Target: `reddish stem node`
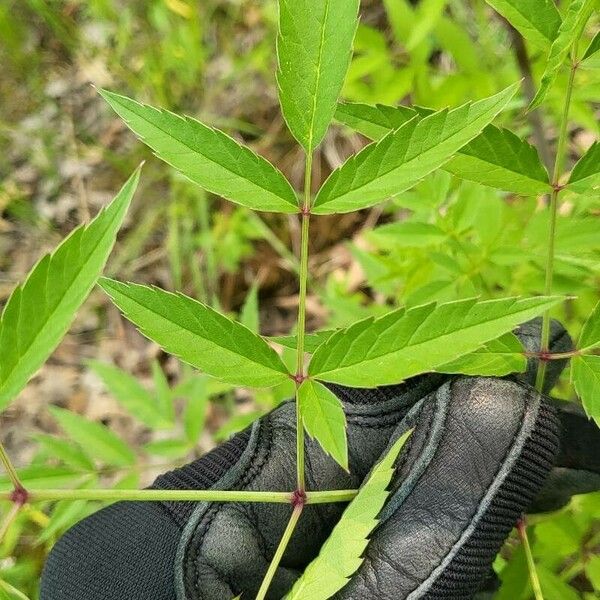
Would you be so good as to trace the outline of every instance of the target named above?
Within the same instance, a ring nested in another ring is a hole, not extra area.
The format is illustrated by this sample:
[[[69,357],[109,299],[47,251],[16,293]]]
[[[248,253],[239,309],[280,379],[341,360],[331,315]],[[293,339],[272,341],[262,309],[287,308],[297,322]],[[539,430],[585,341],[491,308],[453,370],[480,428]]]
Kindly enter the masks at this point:
[[[16,487],[12,492],[10,496],[11,501],[17,505],[21,506],[25,505],[28,501],[30,496],[29,492],[23,487]]]
[[[552,353],[549,351],[540,351],[537,355],[538,359],[543,362],[548,362],[552,360]]]
[[[297,489],[292,493],[291,498],[291,503],[294,508],[302,507],[306,504],[307,498],[306,494],[304,490]]]
[[[309,206],[305,206],[303,205],[300,210],[300,214],[303,216],[310,216],[311,212],[310,208]]]
[[[297,373],[297,374],[293,376],[293,378],[294,382],[298,385],[301,385],[307,378],[307,376],[302,373]]]

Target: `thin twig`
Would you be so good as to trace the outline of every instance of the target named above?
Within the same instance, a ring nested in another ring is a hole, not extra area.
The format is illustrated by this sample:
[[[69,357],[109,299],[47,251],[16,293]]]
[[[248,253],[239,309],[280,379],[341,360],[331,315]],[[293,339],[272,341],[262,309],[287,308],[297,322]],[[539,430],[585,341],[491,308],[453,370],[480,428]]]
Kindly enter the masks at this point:
[[[23,505],[18,503],[13,502],[10,509],[0,524],[0,544],[2,543],[7,532],[15,520]]]
[[[297,492],[281,491],[249,491],[227,490],[187,490],[133,489],[129,490],[113,489],[41,489],[28,492],[27,503],[66,500],[108,501],[156,501],[229,502],[274,503],[293,504],[297,496]],[[303,497],[303,504],[316,504],[350,502],[356,495],[357,489],[307,492]],[[0,500],[10,501],[14,499],[14,492],[4,491],[0,493]]]
[[[3,465],[6,471],[8,476],[12,483],[15,490],[20,490],[24,489],[24,487],[18,476],[17,472],[5,449],[4,445],[0,442],[0,461]]]
[[[517,529],[523,546],[525,551],[528,567],[529,575],[534,595],[536,600],[544,600],[543,594],[540,583],[530,545],[524,515],[519,521],[517,525]]]
[[[299,504],[294,509],[290,519],[267,571],[255,600],[264,600],[285,551],[297,524],[303,510],[303,505]]]
[[[297,327],[296,391],[296,438],[297,490],[305,491],[304,431],[304,426],[301,413],[298,394],[299,387],[304,379],[304,345],[306,326],[306,305],[308,274],[309,233],[311,198],[312,166],[312,154],[307,152],[306,158],[304,185],[304,200],[301,215],[302,224],[301,231],[301,239],[298,312]]]
[[[561,118],[559,135],[552,177],[553,190],[550,199],[550,217],[545,275],[544,294],[551,295],[553,287],[556,227],[558,211],[558,199],[562,188],[560,181],[564,161],[568,127],[568,118],[574,84],[575,74],[578,66],[574,55],[574,49],[571,53],[571,66],[564,107]],[[542,318],[542,327],[540,345],[540,352],[546,355],[549,351],[550,327],[550,311],[545,311]],[[535,386],[539,392],[543,391],[547,361],[540,361],[537,371]],[[575,48],[576,42],[572,47]]]

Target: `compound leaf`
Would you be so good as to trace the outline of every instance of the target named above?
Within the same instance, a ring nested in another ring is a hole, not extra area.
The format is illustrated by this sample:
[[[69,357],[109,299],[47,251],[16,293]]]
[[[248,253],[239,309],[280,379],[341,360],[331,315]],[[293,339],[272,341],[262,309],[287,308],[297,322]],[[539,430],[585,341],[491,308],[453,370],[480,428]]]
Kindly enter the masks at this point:
[[[103,269],[114,244],[116,237],[139,181],[139,168],[124,185],[110,205],[101,211],[89,224],[78,227],[51,253],[44,256],[31,271],[26,280],[13,291],[0,317],[0,409],[6,406],[23,388],[60,342]]]
[[[567,187],[572,190],[581,193],[588,193],[600,190],[600,143],[596,140],[575,165],[570,175]]]
[[[548,57],[545,70],[542,76],[539,88],[529,107],[530,110],[538,107],[544,100],[555,80],[573,45],[580,35],[591,14],[595,0],[572,0],[568,7],[564,21],[560,25],[556,39],[552,43]]]
[[[557,9],[554,0],[485,0],[511,24],[526,39],[532,43],[544,49],[548,49],[556,38],[562,21],[560,14]]]
[[[291,132],[308,153],[312,153],[322,140],[333,117],[338,99],[351,59],[353,41],[356,29],[359,0],[279,0],[279,33],[277,42],[278,60],[277,78],[280,102],[285,119]]]
[[[304,425],[308,433],[319,442],[325,452],[346,470],[348,470],[348,454],[346,434],[346,421],[344,412],[340,401],[335,394],[319,382],[311,380],[305,380],[298,389],[299,408]]]
[[[578,346],[582,352],[587,352],[599,346],[600,346],[600,302],[598,302],[591,314],[590,314],[583,327],[580,336]]]
[[[433,303],[409,309],[398,309],[378,319],[368,318],[337,332],[316,350],[309,365],[309,375],[320,380],[358,387],[370,387],[396,383],[418,374],[433,371],[444,365],[480,348],[485,344],[509,332],[520,323],[537,316],[560,301],[560,297],[537,297],[533,298],[511,298],[479,302],[475,299],[467,299],[438,305]]]
[[[600,427],[600,356],[588,355],[574,357],[571,362],[573,383],[582,403],[587,415],[594,420]]]
[[[106,90],[101,90],[100,94],[136,135],[155,152],[158,157],[178,170],[188,178],[208,191],[255,210],[288,213],[298,212],[298,204],[295,192],[282,173],[266,160],[221,131],[207,126],[190,117],[183,117],[166,110],[155,108]]]
[[[209,307],[180,293],[171,293],[158,288],[129,283],[124,283],[104,278],[100,282],[101,286],[127,318],[134,323],[145,336],[153,340],[170,353],[191,365],[222,381],[236,385],[256,387],[269,387],[285,382],[289,376],[286,368],[276,352],[260,337],[241,324],[231,320]]]
[[[318,556],[308,565],[303,574],[295,583],[285,600],[327,600],[348,583],[349,578],[358,570],[364,559],[364,552],[369,542],[369,536],[377,525],[379,515],[389,495],[388,488],[394,472],[395,461],[413,431],[409,429],[392,446],[384,458],[376,465],[356,496],[346,509],[327,540],[323,545]]]
[[[375,204],[408,189],[425,176],[448,161],[458,150],[479,134],[508,103],[518,89],[515,84],[496,95],[476,103],[464,105],[451,111],[443,110],[420,119],[415,117],[397,129],[393,130],[377,142],[367,146],[331,174],[317,194],[312,211],[317,214],[326,214],[355,211]]]

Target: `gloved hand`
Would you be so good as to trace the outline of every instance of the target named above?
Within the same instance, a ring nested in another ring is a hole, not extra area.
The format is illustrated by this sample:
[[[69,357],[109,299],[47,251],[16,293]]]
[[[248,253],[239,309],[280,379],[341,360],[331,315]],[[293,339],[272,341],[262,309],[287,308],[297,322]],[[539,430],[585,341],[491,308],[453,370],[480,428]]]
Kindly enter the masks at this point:
[[[349,583],[335,597],[341,600],[431,598],[472,598],[486,578],[495,555],[518,518],[537,495],[536,504],[543,509],[566,501],[571,493],[600,488],[600,466],[597,461],[600,436],[584,418],[560,409],[567,444],[574,444],[573,431],[589,445],[562,446],[552,477],[552,488],[542,488],[558,451],[560,426],[555,409],[518,378],[509,379],[452,377],[431,373],[398,385],[364,391],[331,386],[343,403],[348,423],[349,473],[342,471],[311,439],[306,442],[306,487],[311,490],[357,488],[375,463],[406,428],[415,428],[398,464],[387,503],[365,553],[365,561]],[[128,503],[113,504],[76,525],[58,542],[49,557],[42,580],[41,600],[224,600],[238,596],[253,599],[289,519],[290,505],[231,503]],[[152,487],[167,489],[198,489],[293,490],[295,486],[295,406],[288,401],[196,462],[159,477]],[[341,504],[307,505],[272,584],[268,598],[282,598],[309,562],[314,558],[344,509]],[[540,322],[523,325],[519,334],[528,350],[536,350]],[[560,325],[553,323],[552,350],[566,351],[572,343]],[[552,387],[563,365],[553,360],[548,371],[548,388]],[[531,381],[532,368],[523,377]]]

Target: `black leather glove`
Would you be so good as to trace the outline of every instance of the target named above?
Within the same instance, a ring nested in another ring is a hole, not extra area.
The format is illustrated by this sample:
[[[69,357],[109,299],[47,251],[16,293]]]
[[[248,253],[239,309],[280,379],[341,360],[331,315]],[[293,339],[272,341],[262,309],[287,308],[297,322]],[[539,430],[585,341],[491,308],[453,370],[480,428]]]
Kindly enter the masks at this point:
[[[600,477],[592,447],[560,451],[553,489],[541,488],[559,448],[559,423],[554,409],[528,386],[516,379],[470,378],[428,374],[399,385],[366,391],[331,386],[343,402],[348,424],[349,473],[344,472],[310,439],[306,444],[307,487],[311,490],[357,488],[374,464],[405,429],[416,428],[399,462],[392,484],[392,492],[366,550],[364,563],[336,599],[470,598],[483,585],[495,555],[517,519],[536,496],[539,506],[554,505],[567,499],[571,492],[599,485],[588,477]],[[215,600],[254,597],[292,511],[289,505],[226,503],[128,503],[113,504],[76,525],[57,543],[48,560],[42,582],[41,600]],[[295,404],[286,402],[250,427],[197,461],[158,478],[152,487],[168,489],[202,488],[260,490],[293,490],[295,486]],[[269,599],[281,598],[317,552],[344,510],[341,504],[306,506],[270,590]],[[540,323],[523,325],[520,335],[529,350],[536,350]],[[555,322],[552,337],[553,350],[562,351],[570,347],[569,335]],[[547,379],[551,388],[563,365],[552,361]],[[597,432],[588,427],[589,441],[599,447]],[[568,426],[572,414],[560,411]]]

